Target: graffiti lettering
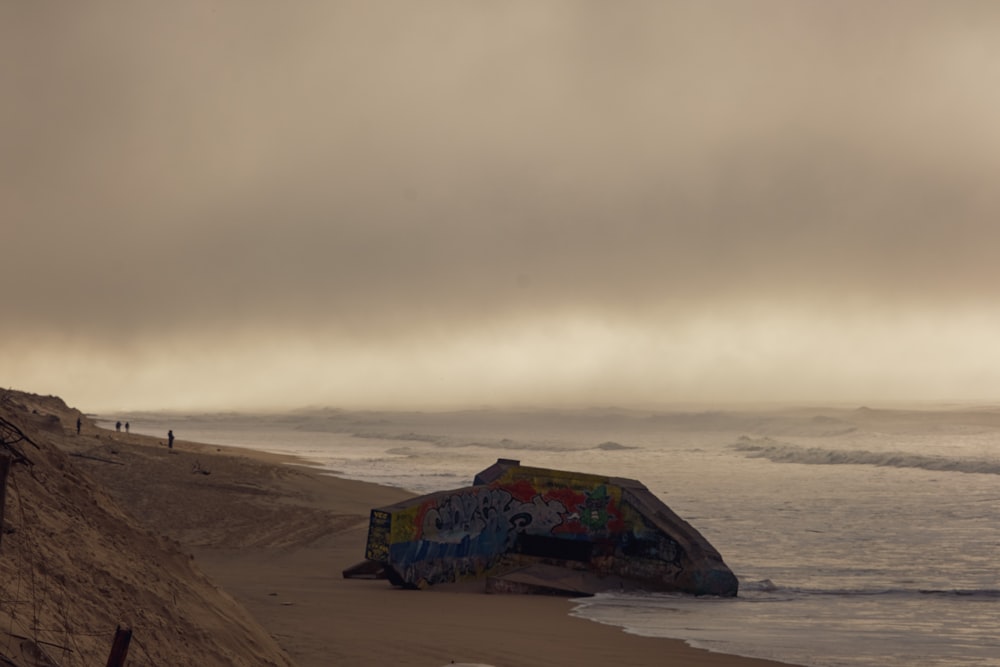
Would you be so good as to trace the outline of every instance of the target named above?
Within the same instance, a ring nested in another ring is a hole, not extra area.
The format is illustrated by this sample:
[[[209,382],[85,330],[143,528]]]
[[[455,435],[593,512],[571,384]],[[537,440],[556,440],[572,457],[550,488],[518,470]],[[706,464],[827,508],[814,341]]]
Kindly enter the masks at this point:
[[[424,512],[420,539],[441,543],[457,544],[469,539],[483,547],[508,547],[514,544],[518,533],[547,534],[555,527],[561,524],[567,511],[564,505],[558,501],[545,499],[537,494],[529,503],[516,500],[506,489],[485,489],[448,496]]]

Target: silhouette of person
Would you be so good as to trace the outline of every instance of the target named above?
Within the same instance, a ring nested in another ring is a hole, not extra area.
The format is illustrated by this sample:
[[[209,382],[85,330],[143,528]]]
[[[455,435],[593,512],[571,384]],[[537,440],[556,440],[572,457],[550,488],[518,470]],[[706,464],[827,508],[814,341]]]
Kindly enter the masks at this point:
[[[81,428],[82,423],[81,419],[78,417],[76,421],[76,431],[79,436]]]
[[[126,421],[125,424],[125,429],[126,433],[129,433],[130,425],[128,421]]]
[[[116,431],[119,432],[121,431],[122,422],[121,421],[117,421],[116,424]]]
[[[168,432],[168,448],[172,449],[174,440],[174,435],[171,429]]]

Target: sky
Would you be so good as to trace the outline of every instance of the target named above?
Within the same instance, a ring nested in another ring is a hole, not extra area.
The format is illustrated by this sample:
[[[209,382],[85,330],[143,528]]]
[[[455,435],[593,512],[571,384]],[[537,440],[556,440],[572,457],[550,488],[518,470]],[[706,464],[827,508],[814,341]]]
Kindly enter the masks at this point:
[[[690,0],[335,1],[193,0],[145,3],[92,1],[84,3],[0,3],[0,290],[0,386],[58,396],[87,411],[158,409],[280,409],[303,406],[434,409],[489,406],[642,406],[784,402],[996,401],[1000,390],[1000,2],[957,0]]]

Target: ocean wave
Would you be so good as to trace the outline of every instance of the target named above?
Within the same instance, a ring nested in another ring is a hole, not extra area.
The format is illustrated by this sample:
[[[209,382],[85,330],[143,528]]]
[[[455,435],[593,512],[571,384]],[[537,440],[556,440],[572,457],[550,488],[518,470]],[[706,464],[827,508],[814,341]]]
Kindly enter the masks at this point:
[[[1000,599],[1000,589],[933,589],[888,587],[884,588],[840,588],[823,589],[777,585],[769,579],[760,581],[741,581],[737,602],[777,602],[815,597],[821,599],[829,597],[850,598],[893,597],[914,599],[925,596],[934,596],[991,600]],[[638,608],[645,607],[660,608],[678,601],[708,603],[716,600],[728,602],[733,600],[709,597],[699,598],[681,593],[638,591],[623,592],[607,591],[598,593],[594,596],[576,601],[577,609],[595,606],[606,608]]]
[[[762,458],[778,463],[795,463],[811,465],[867,465],[902,468],[914,468],[932,471],[989,474],[1000,474],[1000,462],[993,460],[931,456],[902,452],[874,452],[866,450],[840,450],[811,447],[803,447],[773,440],[769,438],[751,438],[744,435],[732,447],[737,451],[744,452],[749,458]]]
[[[917,592],[923,595],[957,596],[962,597],[972,597],[991,598],[993,599],[1000,598],[1000,590],[992,589],[948,589],[944,590],[932,589],[922,589]]]
[[[906,597],[930,595],[934,596],[993,599],[1000,598],[1000,590],[991,588],[975,589],[940,589],[895,587],[859,588],[840,588],[820,589],[804,587],[787,587],[778,585],[769,579],[756,581],[742,581],[740,587],[741,594],[760,597],[773,595],[859,597],[882,596],[897,596]]]
[[[416,433],[395,433],[373,432],[354,432],[351,437],[363,439],[370,439],[396,441],[408,441],[429,443],[436,444],[442,444],[444,440],[442,436],[438,436]]]
[[[415,458],[417,455],[413,450],[407,447],[396,447],[385,450],[386,455],[410,458]]]
[[[437,479],[448,478],[460,478],[464,479],[466,475],[453,472],[421,472],[412,473],[411,475],[401,475],[397,473],[388,473],[384,474],[372,473],[366,473],[367,477],[372,478],[396,479],[403,478]]]
[[[633,449],[637,449],[637,447],[623,445],[619,443],[612,441],[606,441],[594,447],[599,450],[608,451],[626,450]]]
[[[475,448],[545,452],[579,452],[591,450],[616,451],[638,449],[638,447],[625,445],[614,441],[608,441],[595,445],[585,445],[523,441],[506,438],[491,442],[458,440],[443,436],[410,432],[404,433],[369,432],[358,432],[351,435],[356,438],[376,440],[420,443],[442,448],[458,449],[463,448]],[[413,455],[412,451],[404,448],[391,449],[389,453]]]
[[[467,442],[460,446],[523,451],[533,452],[580,452],[593,450],[610,451],[616,451],[638,449],[638,447],[625,445],[612,441],[608,441],[595,445],[584,445],[545,443],[526,441],[521,441],[505,438],[495,442]]]

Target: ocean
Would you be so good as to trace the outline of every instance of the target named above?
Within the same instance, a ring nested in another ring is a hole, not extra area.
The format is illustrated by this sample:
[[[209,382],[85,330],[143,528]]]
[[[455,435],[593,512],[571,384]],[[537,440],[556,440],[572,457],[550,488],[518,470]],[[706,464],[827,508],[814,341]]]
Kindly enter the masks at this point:
[[[642,635],[676,638],[709,650],[818,667],[1000,665],[1000,406],[947,405],[912,408],[808,407],[714,410],[693,409],[475,410],[452,412],[392,412],[310,409],[274,414],[137,414],[101,416],[102,425],[128,419],[133,432],[164,437],[171,428],[178,439],[296,454],[337,475],[426,493],[469,485],[475,474],[501,458],[518,459],[525,465],[627,477],[641,481],[717,548],[740,581],[740,595],[733,599],[695,598],[680,595],[607,593],[569,603],[567,612]]]

